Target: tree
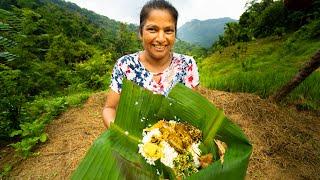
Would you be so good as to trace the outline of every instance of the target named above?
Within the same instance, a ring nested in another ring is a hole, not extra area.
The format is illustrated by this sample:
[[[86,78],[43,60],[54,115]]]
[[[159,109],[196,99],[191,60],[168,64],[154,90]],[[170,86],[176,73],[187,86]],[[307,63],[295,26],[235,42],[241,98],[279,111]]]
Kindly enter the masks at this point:
[[[9,21],[14,19],[15,21],[10,22],[19,22],[18,18],[14,14],[0,8],[0,15],[1,19],[0,24],[0,82],[1,86],[0,91],[0,139],[7,139],[9,134],[11,130],[18,127],[19,123],[18,118],[20,111],[21,106],[24,101],[25,100],[20,86],[21,80],[21,71],[12,69],[10,65],[12,62],[17,60],[17,55],[12,52],[12,48],[18,45],[12,38],[18,33],[13,27],[15,25],[8,24]]]
[[[137,51],[138,49],[139,51],[140,46],[137,33],[135,33],[131,31],[129,31],[129,28],[127,24],[122,24],[124,23],[120,24],[120,27],[116,35],[115,44],[115,50],[119,55],[119,56]]]

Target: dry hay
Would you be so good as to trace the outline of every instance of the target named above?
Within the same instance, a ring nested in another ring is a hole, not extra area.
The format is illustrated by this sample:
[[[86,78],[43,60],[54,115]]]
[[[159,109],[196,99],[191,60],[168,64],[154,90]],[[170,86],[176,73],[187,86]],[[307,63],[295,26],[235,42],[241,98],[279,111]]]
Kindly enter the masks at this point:
[[[315,179],[320,176],[319,144],[320,138],[319,118],[309,115],[298,113],[291,109],[279,107],[252,94],[236,93],[229,93],[218,91],[214,91],[200,88],[199,92],[210,100],[218,107],[224,110],[226,115],[243,129],[253,145],[253,153],[249,163],[247,179],[290,179]],[[102,122],[101,112],[105,99],[105,93],[99,93],[92,96],[82,108],[74,108],[65,113],[55,120],[47,127],[46,131],[49,135],[49,141],[36,149],[41,154],[26,160],[15,166],[10,175],[10,179],[68,179],[79,163],[93,142],[104,130]]]
[[[247,179],[285,179],[312,179],[320,178],[320,132],[320,118],[304,113],[299,113],[292,109],[281,107],[262,99],[255,95],[243,93],[229,93],[218,91],[208,90],[200,88],[200,93],[209,99],[218,107],[224,110],[225,114],[234,122],[240,126],[248,137],[253,146],[253,152],[249,163]]]

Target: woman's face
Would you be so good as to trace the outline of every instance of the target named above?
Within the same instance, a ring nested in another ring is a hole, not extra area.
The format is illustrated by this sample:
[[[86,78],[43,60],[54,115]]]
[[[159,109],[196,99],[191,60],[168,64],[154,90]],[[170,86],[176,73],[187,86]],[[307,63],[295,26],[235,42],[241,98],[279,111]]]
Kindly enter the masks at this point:
[[[143,45],[146,55],[155,60],[161,60],[165,58],[170,58],[170,53],[175,41],[176,32],[175,31],[175,22],[170,13],[166,10],[160,10],[156,9],[150,11],[148,18],[147,18],[143,27],[141,37]]]

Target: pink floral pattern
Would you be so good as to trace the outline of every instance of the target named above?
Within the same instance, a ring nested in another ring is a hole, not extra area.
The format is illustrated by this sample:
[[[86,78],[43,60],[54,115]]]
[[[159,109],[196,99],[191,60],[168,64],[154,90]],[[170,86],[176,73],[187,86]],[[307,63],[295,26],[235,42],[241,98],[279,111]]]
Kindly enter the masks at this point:
[[[147,70],[139,60],[139,51],[137,53],[126,55],[118,59],[113,69],[110,87],[114,92],[120,93],[122,88],[122,83],[123,77],[134,82],[140,86],[152,91],[157,94],[168,95],[170,91],[176,83],[181,83],[185,85],[190,88],[196,87],[199,83],[199,75],[197,66],[195,61],[192,57],[180,54],[173,53],[172,60],[171,64],[160,74],[160,82],[153,81],[153,74]]]

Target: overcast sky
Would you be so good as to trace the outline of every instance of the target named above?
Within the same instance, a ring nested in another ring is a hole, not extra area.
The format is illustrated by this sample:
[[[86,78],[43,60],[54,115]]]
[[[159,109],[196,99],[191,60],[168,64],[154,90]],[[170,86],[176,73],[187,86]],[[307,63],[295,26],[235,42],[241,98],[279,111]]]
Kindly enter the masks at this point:
[[[176,8],[179,12],[178,27],[191,20],[194,19],[204,20],[209,19],[213,19],[225,17],[230,17],[238,20],[240,16],[245,10],[245,5],[248,0],[169,0]],[[65,0],[75,3],[79,6],[86,9],[91,10],[97,13],[119,21],[130,23],[139,24],[139,14],[142,7],[147,0]]]

